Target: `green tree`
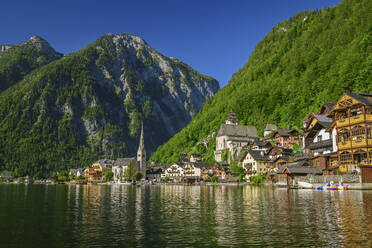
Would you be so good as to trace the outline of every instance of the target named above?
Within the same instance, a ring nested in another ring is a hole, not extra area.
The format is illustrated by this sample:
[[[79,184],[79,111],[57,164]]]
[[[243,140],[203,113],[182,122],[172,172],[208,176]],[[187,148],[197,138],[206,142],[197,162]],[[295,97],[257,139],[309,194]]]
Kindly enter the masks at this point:
[[[141,180],[143,176],[141,172],[137,171],[134,176],[134,179],[137,181]]]
[[[107,171],[104,176],[104,181],[107,182],[111,181],[112,180],[114,175],[112,171]]]
[[[133,162],[130,162],[128,165],[127,169],[124,172],[124,179],[129,180],[133,180],[134,178],[135,172]]]
[[[211,177],[211,182],[217,184],[219,179],[217,179],[219,178],[215,175]]]
[[[266,176],[265,175],[260,173],[259,175],[255,176],[251,176],[250,179],[250,184],[253,185],[262,185],[264,184],[266,180]]]

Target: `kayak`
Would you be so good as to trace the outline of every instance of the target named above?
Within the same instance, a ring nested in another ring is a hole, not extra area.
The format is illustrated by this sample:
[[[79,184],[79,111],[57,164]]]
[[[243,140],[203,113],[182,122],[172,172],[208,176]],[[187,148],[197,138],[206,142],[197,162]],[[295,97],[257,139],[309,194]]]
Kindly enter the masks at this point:
[[[301,188],[310,189],[314,188],[314,185],[310,183],[299,181],[298,182],[298,187]]]

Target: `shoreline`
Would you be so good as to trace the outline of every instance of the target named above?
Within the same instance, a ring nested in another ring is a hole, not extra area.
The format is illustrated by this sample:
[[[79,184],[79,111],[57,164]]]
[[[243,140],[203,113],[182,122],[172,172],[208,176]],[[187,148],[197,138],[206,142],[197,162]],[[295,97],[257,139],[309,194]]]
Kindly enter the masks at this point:
[[[275,184],[271,184],[267,183],[263,185],[252,185],[248,182],[238,183],[209,183],[211,182],[203,183],[196,183],[192,184],[184,183],[149,183],[127,184],[105,183],[90,183],[86,182],[80,183],[70,182],[64,183],[66,182],[36,182],[32,183],[18,182],[0,182],[0,185],[4,184],[5,185],[98,185],[102,186],[103,185],[116,186],[120,185],[131,186],[148,186],[171,185],[195,186],[242,186],[265,187],[273,187],[285,189],[290,190],[305,190],[328,191],[335,191],[333,190],[315,190],[319,186],[325,186],[319,183],[313,184],[315,188],[292,188],[287,186]],[[360,190],[372,190],[372,183],[347,183],[349,186],[347,190],[335,190],[337,191]]]

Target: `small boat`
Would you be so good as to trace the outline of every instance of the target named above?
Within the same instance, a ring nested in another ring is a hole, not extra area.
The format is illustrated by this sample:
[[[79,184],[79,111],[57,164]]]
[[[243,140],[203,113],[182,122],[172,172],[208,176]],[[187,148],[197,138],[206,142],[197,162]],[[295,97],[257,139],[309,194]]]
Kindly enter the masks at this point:
[[[314,188],[314,185],[310,183],[299,181],[298,182],[298,186],[299,188],[310,189]]]
[[[319,190],[323,190],[325,188],[323,186],[319,186],[315,189]]]
[[[343,184],[345,185],[340,185],[338,186],[338,190],[347,190],[348,186],[347,184]]]
[[[325,189],[329,190],[338,190],[338,187],[336,186],[330,186]]]
[[[128,181],[121,181],[119,180],[115,183],[113,184],[127,185],[132,185],[132,182]]]

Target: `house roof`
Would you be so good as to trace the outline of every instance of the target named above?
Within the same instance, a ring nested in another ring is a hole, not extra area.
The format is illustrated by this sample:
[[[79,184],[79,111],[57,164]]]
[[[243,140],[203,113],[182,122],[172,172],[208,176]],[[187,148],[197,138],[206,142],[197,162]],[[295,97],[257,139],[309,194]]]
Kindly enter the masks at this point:
[[[112,168],[112,165],[113,167],[115,161],[110,159],[102,159],[98,161],[93,164],[99,163],[102,168]]]
[[[130,162],[136,162],[136,158],[134,157],[130,157],[128,158],[119,158],[115,160],[117,161],[115,161],[113,166],[117,166],[121,167],[128,166]],[[135,164],[132,165],[135,166]]]
[[[275,159],[270,161],[272,162],[275,163],[279,160],[282,160],[288,162],[290,160],[290,156],[286,155],[283,155],[277,158],[273,158]]]
[[[269,154],[272,153],[273,150],[277,150],[282,154],[290,155],[293,151],[292,149],[288,148],[281,147],[277,146],[275,146],[271,148],[270,149],[268,152]]]
[[[334,121],[330,118],[326,116],[328,115],[324,114],[314,114],[314,116],[318,121],[319,124],[325,129],[327,129],[333,122]]]
[[[211,168],[211,167],[208,163],[202,162],[195,162],[191,164],[198,168]]]
[[[291,136],[296,135],[298,134],[297,130],[293,129],[288,129],[280,128],[275,132],[278,133],[279,136]]]
[[[372,106],[372,94],[362,93],[346,93],[346,94],[355,99],[359,101],[368,106]]]
[[[146,174],[161,174],[162,172],[162,168],[158,167],[159,168],[149,168],[146,170]]]
[[[229,169],[229,164],[226,162],[215,162],[216,167],[221,170],[222,169],[226,169],[224,170]]]
[[[290,174],[322,174],[322,172],[319,168],[310,166],[310,165],[309,161],[305,160],[301,160],[301,161],[285,164],[280,167],[282,168],[279,168],[278,173],[283,173],[286,168],[287,168]]]
[[[255,144],[256,142],[257,146],[262,147],[269,145],[271,146],[271,144],[269,140],[260,140],[258,139],[254,141]]]
[[[265,131],[277,131],[278,129],[278,127],[276,125],[272,124],[267,124],[264,130]]]
[[[294,156],[294,161],[296,162],[302,160],[311,159],[313,157],[312,154],[308,153],[300,153],[295,155]]]
[[[323,112],[329,113],[336,104],[335,102],[325,102],[321,108],[320,113],[325,113]],[[324,111],[325,110],[327,111]]]
[[[252,156],[254,160],[263,161],[270,161],[269,157],[262,151],[254,150],[249,150],[248,153]]]
[[[225,136],[242,137],[246,138],[244,137],[258,138],[257,130],[255,126],[231,125],[233,124],[222,124],[216,137],[223,136],[227,135]]]
[[[319,168],[315,167],[290,167],[288,169],[291,174],[322,174],[322,172]]]

